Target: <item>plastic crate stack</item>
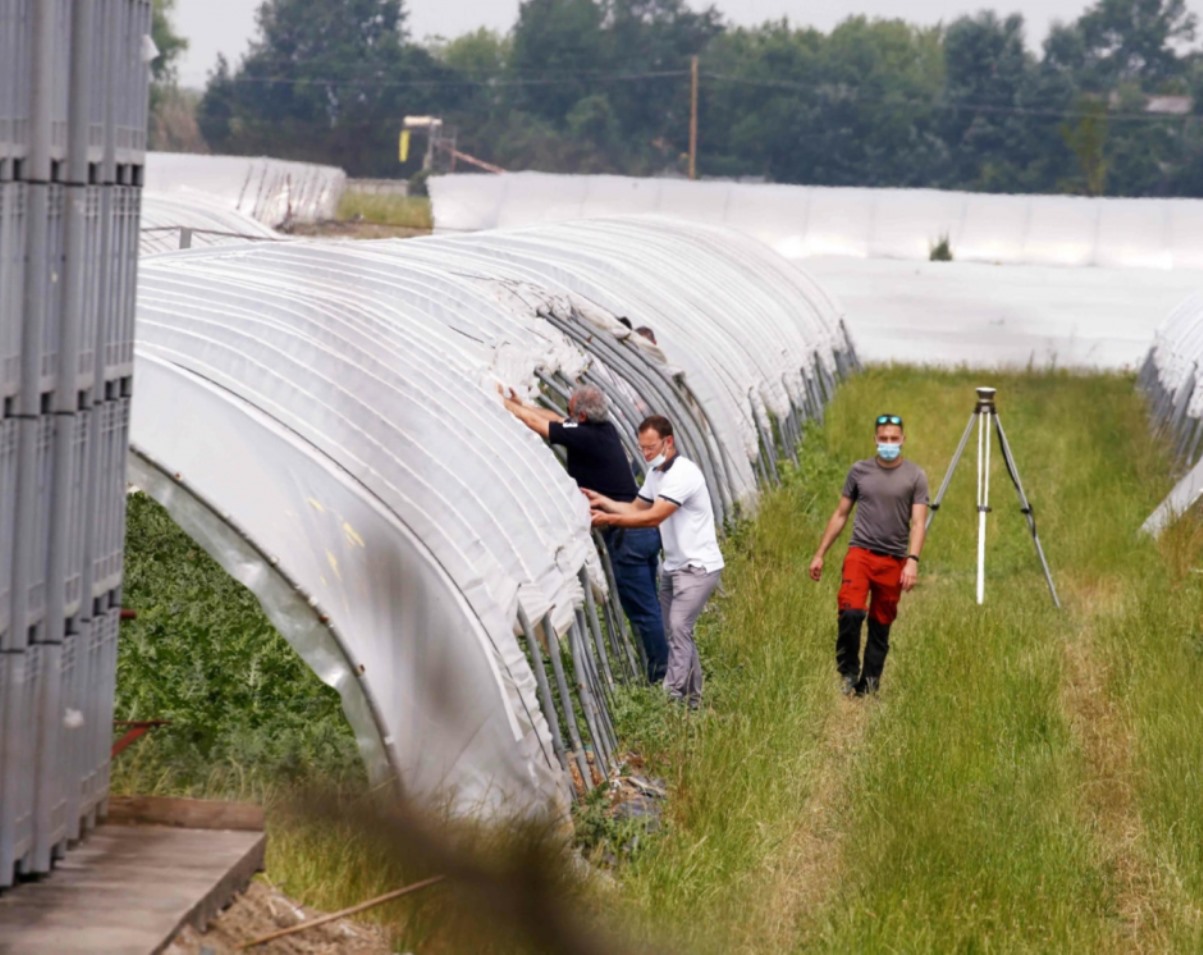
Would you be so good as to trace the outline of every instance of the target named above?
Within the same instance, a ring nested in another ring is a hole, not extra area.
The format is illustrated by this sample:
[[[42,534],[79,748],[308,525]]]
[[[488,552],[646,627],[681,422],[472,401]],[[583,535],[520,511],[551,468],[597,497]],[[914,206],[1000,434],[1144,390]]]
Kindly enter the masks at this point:
[[[147,126],[151,0],[0,0],[0,398],[4,404],[0,427],[0,890],[24,876],[43,874],[104,814],[107,796],[120,598],[140,196]]]

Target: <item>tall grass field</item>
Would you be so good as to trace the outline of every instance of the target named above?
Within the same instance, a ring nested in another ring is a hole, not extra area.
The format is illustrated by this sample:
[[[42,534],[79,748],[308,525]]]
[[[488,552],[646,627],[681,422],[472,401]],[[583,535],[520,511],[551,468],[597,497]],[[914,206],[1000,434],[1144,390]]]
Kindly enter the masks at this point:
[[[1172,485],[1170,458],[1148,431],[1145,406],[1130,375],[986,374],[877,366],[843,384],[823,423],[808,427],[797,466],[723,546],[728,562],[721,594],[700,623],[699,641],[707,677],[705,705],[698,714],[677,713],[633,691],[617,709],[620,734],[670,790],[662,825],[588,888],[580,904],[630,937],[676,952],[1194,952],[1203,949],[1203,524],[1190,514],[1157,543],[1139,534],[1140,524]],[[147,502],[131,508],[128,602],[141,616],[123,632],[119,709],[126,718],[172,717],[175,723],[119,759],[117,781],[125,788],[281,799],[298,780],[333,776],[353,800],[364,786],[349,766],[350,744],[334,698],[315,683],[249,604],[206,571],[180,572],[207,559],[159,522],[166,519]],[[828,556],[823,582],[809,581],[807,569],[850,464],[873,453],[873,417],[886,411],[906,418],[906,454],[926,469],[934,494],[973,408],[975,385],[997,386],[999,410],[1035,513],[1064,609],[1054,610],[1015,494],[996,452],[991,480],[985,605],[975,603],[975,450],[972,442],[930,531],[916,590],[903,599],[880,694],[861,700],[841,697],[834,668],[835,598],[848,531]],[[330,834],[284,811],[275,818],[268,876],[303,902],[333,909],[396,886],[399,877],[362,832]],[[436,915],[399,904],[380,915],[414,951],[450,951]]]

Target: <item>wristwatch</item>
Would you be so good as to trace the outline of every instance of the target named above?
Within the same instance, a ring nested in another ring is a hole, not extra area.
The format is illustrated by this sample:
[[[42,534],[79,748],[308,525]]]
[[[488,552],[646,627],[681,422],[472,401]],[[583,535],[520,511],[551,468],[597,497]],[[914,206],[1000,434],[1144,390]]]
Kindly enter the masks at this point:
[[[919,556],[915,554],[908,554],[906,559],[913,560],[918,564],[920,560]]]

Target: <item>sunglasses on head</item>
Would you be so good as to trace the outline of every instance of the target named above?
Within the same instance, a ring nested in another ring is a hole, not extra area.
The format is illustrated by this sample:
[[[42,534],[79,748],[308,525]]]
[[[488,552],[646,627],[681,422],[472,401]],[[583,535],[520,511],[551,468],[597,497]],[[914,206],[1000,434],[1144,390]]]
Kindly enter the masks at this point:
[[[876,426],[891,425],[896,425],[900,427],[903,425],[903,419],[897,415],[884,414],[878,416],[876,419]]]

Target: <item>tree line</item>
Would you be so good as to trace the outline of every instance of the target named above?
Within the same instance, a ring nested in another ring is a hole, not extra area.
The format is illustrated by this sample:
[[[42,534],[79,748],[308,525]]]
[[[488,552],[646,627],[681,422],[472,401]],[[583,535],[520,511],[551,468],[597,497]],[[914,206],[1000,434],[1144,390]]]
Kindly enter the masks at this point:
[[[335,164],[358,176],[408,177],[420,172],[422,148],[400,163],[397,137],[404,115],[439,115],[457,134],[457,148],[504,168],[651,175],[684,173],[689,142],[692,57],[698,57],[698,171],[702,176],[759,178],[784,183],[1138,196],[1151,195],[1203,196],[1203,52],[1195,47],[1197,20],[1182,0],[1099,0],[1074,22],[1056,24],[1037,52],[1027,46],[1023,16],[984,12],[935,27],[851,16],[828,33],[780,21],[734,28],[713,6],[695,11],[682,0],[524,0],[513,28],[504,34],[484,29],[449,40],[415,43],[408,34],[403,0],[264,0],[257,13],[257,37],[237,66],[220,58],[194,111],[199,130],[213,152],[260,154]],[[177,52],[166,15],[155,20],[159,48]],[[170,57],[162,59],[156,76],[160,91],[174,83]]]

